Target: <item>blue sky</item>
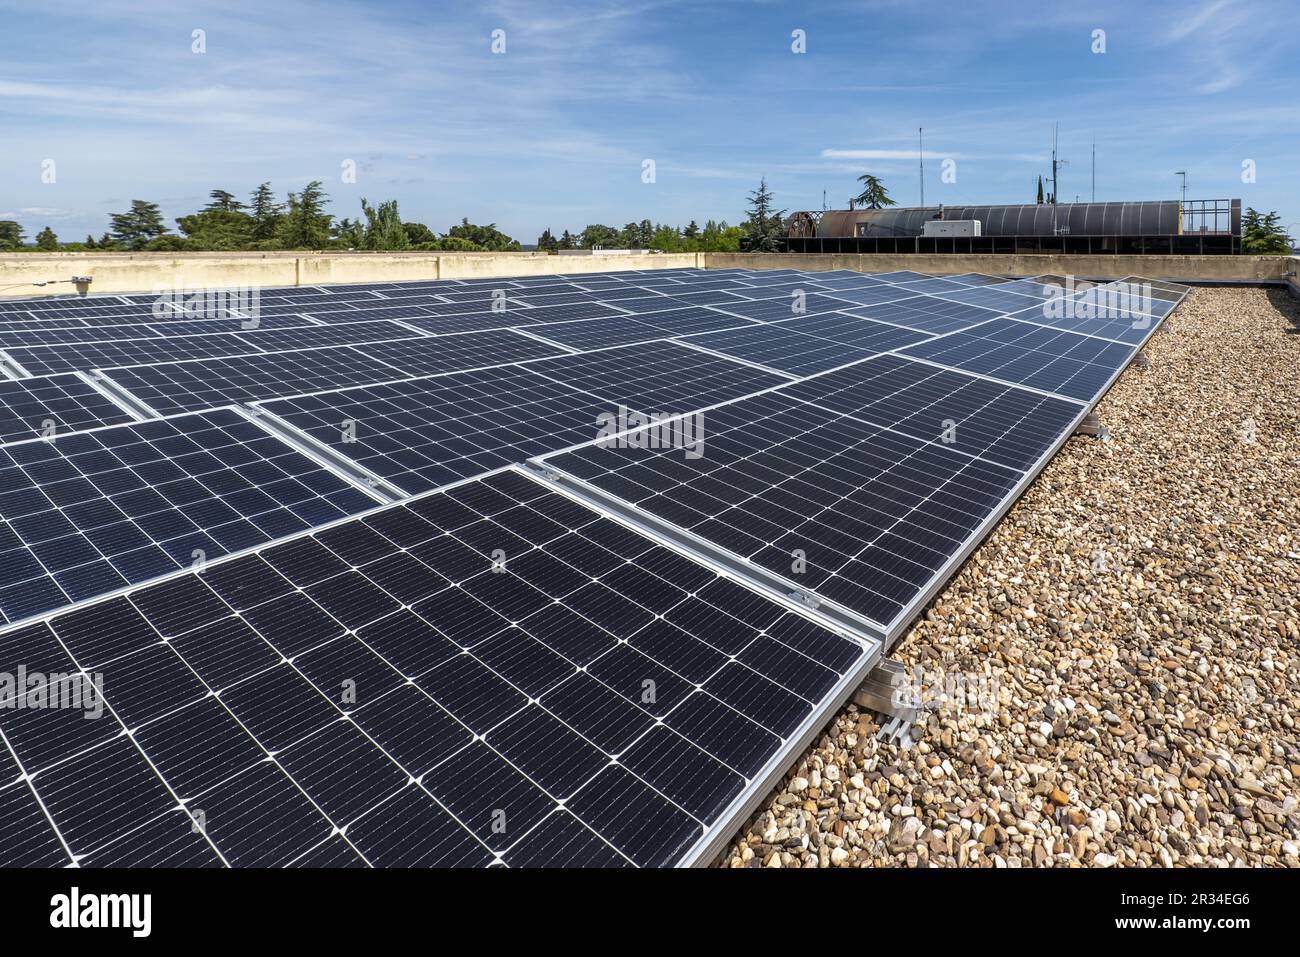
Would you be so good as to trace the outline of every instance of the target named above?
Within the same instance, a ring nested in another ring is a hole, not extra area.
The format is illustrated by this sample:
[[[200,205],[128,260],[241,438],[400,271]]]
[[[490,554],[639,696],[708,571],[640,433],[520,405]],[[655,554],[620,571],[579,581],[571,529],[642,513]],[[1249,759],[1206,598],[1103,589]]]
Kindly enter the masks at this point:
[[[1185,168],[1192,198],[1242,197],[1246,205],[1277,210],[1299,235],[1300,53],[1294,4],[1211,0],[1175,3],[851,2],[810,3],[521,0],[438,3],[233,0],[219,4],[130,0],[37,4],[0,0],[0,218],[17,218],[31,235],[48,224],[66,241],[106,231],[109,215],[138,198],[159,202],[168,219],[197,209],[216,186],[244,195],[267,179],[280,194],[323,179],[336,216],[357,216],[360,200],[398,199],[403,216],[443,231],[462,217],[497,224],[527,244],[545,227],[578,229],[590,222],[740,220],[746,194],[764,175],[784,209],[843,206],[862,171],[875,172],[905,206],[918,202],[916,130],[925,127],[928,202],[1031,202],[1035,177],[1047,169],[1053,123],[1060,121],[1061,199],[1089,198],[1091,142],[1096,136],[1098,200],[1173,198]],[[793,30],[806,31],[806,54],[791,52]],[[491,34],[505,30],[506,53],[492,54]],[[195,29],[205,30],[206,54],[191,52]],[[939,179],[944,159],[955,162],[955,183]],[[358,166],[355,184],[340,179],[347,159]],[[1254,161],[1256,182],[1242,183],[1242,163]],[[1096,29],[1105,30],[1105,53],[1092,53]],[[646,159],[655,162],[655,183],[641,182]],[[45,160],[54,160],[55,182],[41,182]]]

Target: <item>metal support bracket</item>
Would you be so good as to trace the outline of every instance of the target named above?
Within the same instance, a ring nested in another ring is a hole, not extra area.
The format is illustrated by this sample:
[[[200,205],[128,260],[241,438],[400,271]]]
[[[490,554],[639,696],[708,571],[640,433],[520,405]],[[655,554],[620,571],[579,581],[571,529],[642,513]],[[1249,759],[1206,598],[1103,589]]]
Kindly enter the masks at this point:
[[[920,714],[922,705],[910,685],[910,681],[905,666],[894,658],[883,658],[868,674],[851,699],[860,707],[900,720],[910,725]]]
[[[1102,441],[1109,441],[1110,437],[1109,431],[1096,412],[1090,412],[1079,424],[1074,433],[1096,437]]]

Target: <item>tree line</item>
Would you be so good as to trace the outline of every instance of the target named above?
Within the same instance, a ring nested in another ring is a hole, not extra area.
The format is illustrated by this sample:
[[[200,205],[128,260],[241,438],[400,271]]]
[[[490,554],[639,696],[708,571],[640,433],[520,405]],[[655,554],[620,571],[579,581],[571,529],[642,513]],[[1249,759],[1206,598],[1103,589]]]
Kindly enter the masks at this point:
[[[496,228],[495,224],[477,225],[465,218],[440,235],[423,223],[403,222],[395,199],[372,205],[363,197],[358,218],[337,218],[326,210],[329,200],[320,181],[313,181],[280,202],[268,182],[258,186],[244,203],[226,189],[211,190],[208,204],[194,213],[176,218],[176,231],[168,227],[157,203],[133,199],[128,210],[110,215],[109,229],[98,238],[90,234],[81,242],[61,242],[50,226],[43,228],[29,245],[18,222],[0,220],[0,251],[233,251],[358,249],[362,250],[517,251],[522,245]]]
[[[296,250],[456,251],[518,251],[523,246],[492,224],[476,225],[464,218],[440,235],[423,223],[403,222],[395,199],[373,205],[361,199],[361,216],[336,218],[326,210],[329,200],[320,181],[314,181],[280,201],[268,183],[260,184],[244,202],[227,189],[212,189],[207,205],[193,213],[175,218],[176,230],[167,226],[158,203],[133,199],[128,210],[110,215],[109,229],[97,238],[91,234],[80,242],[63,242],[48,225],[29,243],[17,221],[0,221],[0,251],[149,251],[170,252]],[[544,251],[609,248],[652,249],[668,252],[737,251],[743,246],[757,250],[775,250],[783,233],[785,210],[776,210],[765,179],[749,197],[747,216],[739,226],[709,219],[701,227],[694,219],[686,225],[654,224],[647,218],[618,227],[592,223],[576,233],[565,228],[558,237],[548,227],[538,239],[537,248]]]
[[[48,225],[28,243],[18,222],[0,220],[0,251],[244,251],[283,250],[466,251],[519,251],[521,244],[492,225],[471,224],[466,217],[440,235],[422,223],[402,221],[396,199],[372,205],[363,198],[358,218],[336,218],[326,210],[329,200],[320,181],[314,181],[279,202],[269,183],[261,183],[244,203],[227,190],[212,189],[207,206],[177,219],[175,232],[166,225],[158,204],[135,199],[126,211],[110,215],[110,227],[101,237],[87,236],[84,241],[63,243]],[[620,227],[591,223],[576,233],[564,228],[558,237],[548,226],[537,240],[537,249],[550,252],[572,249],[624,248],[678,252],[779,251],[786,232],[786,209],[777,209],[774,196],[764,179],[748,194],[745,219],[737,226],[710,219],[701,227],[694,219],[683,227],[643,219]],[[1289,255],[1292,242],[1275,211],[1265,214],[1249,208],[1243,217],[1243,253]],[[862,175],[862,190],[850,199],[850,207],[877,209],[895,205],[883,183],[870,173]]]

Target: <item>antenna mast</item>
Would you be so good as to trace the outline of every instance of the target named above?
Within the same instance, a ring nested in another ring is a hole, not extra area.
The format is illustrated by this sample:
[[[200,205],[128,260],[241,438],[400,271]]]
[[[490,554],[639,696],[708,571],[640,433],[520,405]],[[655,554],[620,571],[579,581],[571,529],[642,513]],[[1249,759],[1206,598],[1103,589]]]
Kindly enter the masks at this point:
[[[1096,203],[1096,197],[1095,188],[1096,182],[1095,178],[1096,166],[1096,157],[1095,132],[1094,130],[1092,146],[1091,184],[1091,202]]]
[[[923,146],[922,128],[918,126],[918,150],[920,177],[920,206],[925,207],[924,188],[924,169]]]

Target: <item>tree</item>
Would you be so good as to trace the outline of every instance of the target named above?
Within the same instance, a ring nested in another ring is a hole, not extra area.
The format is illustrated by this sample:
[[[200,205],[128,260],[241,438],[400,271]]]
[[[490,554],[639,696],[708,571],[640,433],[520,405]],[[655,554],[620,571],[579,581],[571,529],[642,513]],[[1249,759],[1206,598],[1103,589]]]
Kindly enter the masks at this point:
[[[549,252],[553,251],[559,248],[559,243],[548,226],[537,240],[537,249]]]
[[[57,237],[51,228],[47,226],[39,232],[35,238],[37,248],[48,251],[56,251],[59,247],[59,242]]]
[[[252,238],[255,242],[268,242],[275,239],[284,210],[283,206],[275,201],[269,182],[260,185],[252,194],[250,206],[253,223]]]
[[[1253,255],[1292,255],[1292,240],[1280,223],[1280,215],[1275,211],[1266,214],[1262,214],[1249,206],[1242,218],[1242,253]]]
[[[682,234],[684,239],[690,240],[694,240],[698,238],[701,230],[695,220],[691,220],[683,230]]]
[[[110,215],[112,239],[131,250],[141,250],[152,240],[168,232],[163,222],[161,211],[157,204],[134,199],[128,212]]]
[[[587,249],[604,248],[617,248],[618,242],[618,232],[612,227],[600,224],[591,224],[584,228],[579,241],[581,248]]]
[[[461,237],[448,235],[441,238],[436,245],[439,250],[453,252],[461,251],[466,252],[473,252],[486,251],[484,247],[467,239]]]
[[[195,250],[235,251],[252,248],[255,223],[254,219],[243,211],[243,205],[232,201],[228,203],[215,201],[198,212],[177,218],[176,222],[186,237],[184,248]]]
[[[617,248],[626,249],[641,248],[639,225],[633,222],[628,222],[618,233],[614,245]]]
[[[406,233],[410,246],[415,247],[424,244],[437,242],[437,236],[428,226],[422,223],[404,223],[403,228]]]
[[[0,250],[10,250],[20,248],[24,243],[23,229],[17,221],[0,220]]]
[[[896,201],[889,197],[887,190],[879,179],[871,174],[865,173],[857,178],[863,185],[863,189],[854,199],[858,206],[869,209],[880,209],[884,207],[897,205]]]
[[[1045,201],[1043,180],[1040,173],[1037,180],[1037,190],[1036,201],[1037,205],[1042,205]]]
[[[751,250],[759,252],[768,252],[777,251],[781,245],[781,238],[784,227],[785,210],[774,210],[773,195],[766,185],[765,178],[762,178],[758,189],[749,194],[749,206],[748,217],[743,228]]]
[[[203,211],[219,210],[228,212],[235,211],[240,211],[244,209],[244,205],[236,200],[234,194],[220,189],[210,191],[210,202]]]
[[[558,249],[569,250],[574,249],[578,247],[579,239],[572,234],[569,230],[565,229],[559,240]]]
[[[648,247],[666,252],[677,252],[682,250],[682,237],[677,227],[666,224],[660,224],[653,232]]]
[[[324,206],[328,199],[320,181],[312,181],[305,186],[300,193],[288,193],[288,209],[279,225],[278,238],[285,249],[322,249],[328,244],[333,216],[324,212]]]
[[[371,207],[364,197],[361,201],[363,213],[366,219],[362,247],[369,250],[408,250],[410,243],[400,218],[397,200],[382,201],[377,207]]]
[[[83,244],[86,249],[91,250],[96,249],[98,245],[92,234],[88,234]]]
[[[154,238],[145,245],[144,249],[148,251],[173,252],[183,251],[191,248],[186,240],[173,234],[166,234]]]
[[[519,251],[521,247],[520,243],[498,230],[494,223],[485,226],[470,224],[466,216],[461,223],[452,227],[446,234],[449,237],[466,240],[485,250],[492,251]]]

